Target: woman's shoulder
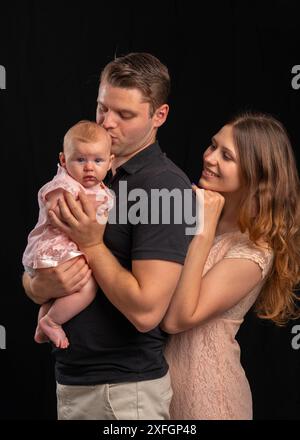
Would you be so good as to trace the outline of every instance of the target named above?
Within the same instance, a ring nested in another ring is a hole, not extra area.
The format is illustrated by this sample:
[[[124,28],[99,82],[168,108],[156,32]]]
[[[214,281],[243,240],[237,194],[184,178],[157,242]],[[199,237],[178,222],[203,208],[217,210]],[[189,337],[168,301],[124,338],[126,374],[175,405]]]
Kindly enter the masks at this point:
[[[274,255],[273,251],[265,240],[261,239],[254,243],[250,238],[248,232],[241,233],[243,232],[238,231],[237,233],[231,235],[226,254],[225,253],[224,258],[243,258],[251,260],[255,262],[259,265],[262,270],[264,276],[269,268],[273,260]]]

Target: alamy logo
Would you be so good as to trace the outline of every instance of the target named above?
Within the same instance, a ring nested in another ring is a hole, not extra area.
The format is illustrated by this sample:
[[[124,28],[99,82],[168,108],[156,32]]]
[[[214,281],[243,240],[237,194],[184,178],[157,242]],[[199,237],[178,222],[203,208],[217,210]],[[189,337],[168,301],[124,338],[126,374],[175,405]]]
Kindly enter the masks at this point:
[[[6,89],[6,70],[4,66],[2,65],[0,65],[0,89],[2,89],[2,90]]]
[[[0,325],[0,349],[6,349],[6,331],[4,326]]]
[[[292,67],[292,69],[291,73],[295,75],[292,79],[291,83],[292,87],[294,90],[298,90],[300,87],[300,65],[296,65]]]
[[[111,224],[129,224],[133,225],[142,224],[150,224],[154,225],[163,224],[185,224],[185,235],[193,235],[201,233],[204,227],[204,189],[197,188],[195,203],[196,211],[193,210],[193,191],[191,188],[182,190],[177,189],[169,190],[165,188],[157,189],[151,189],[150,194],[141,188],[136,188],[128,191],[127,185],[127,181],[120,181],[118,197],[117,198],[113,190],[109,190],[117,203],[113,207],[109,214],[108,222]],[[106,222],[102,217],[100,211],[97,220],[100,224]]]
[[[299,350],[300,348],[300,325],[294,325],[291,330],[292,334],[296,334],[295,335],[292,339],[291,344],[293,349],[295,350]]]

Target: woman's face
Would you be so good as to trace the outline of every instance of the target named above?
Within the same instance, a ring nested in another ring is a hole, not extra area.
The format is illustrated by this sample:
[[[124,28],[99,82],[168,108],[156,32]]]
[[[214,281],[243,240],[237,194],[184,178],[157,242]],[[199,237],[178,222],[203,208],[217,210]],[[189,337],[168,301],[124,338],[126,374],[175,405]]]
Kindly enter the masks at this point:
[[[199,186],[205,189],[215,191],[222,193],[237,193],[241,188],[240,168],[239,163],[238,152],[234,144],[232,132],[232,126],[226,124],[212,139],[212,144],[205,150],[203,157],[203,170],[199,182]]]

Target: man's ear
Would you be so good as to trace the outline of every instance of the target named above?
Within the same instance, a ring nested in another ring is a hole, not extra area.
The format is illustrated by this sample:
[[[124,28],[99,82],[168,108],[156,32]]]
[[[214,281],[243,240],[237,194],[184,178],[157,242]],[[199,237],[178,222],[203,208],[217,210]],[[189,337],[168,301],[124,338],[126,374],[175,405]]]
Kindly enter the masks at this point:
[[[153,116],[154,126],[156,128],[160,127],[166,120],[169,112],[169,108],[168,104],[163,104],[157,109],[156,110]]]
[[[59,153],[59,157],[60,165],[65,168],[66,168],[66,165],[65,154],[62,152]]]

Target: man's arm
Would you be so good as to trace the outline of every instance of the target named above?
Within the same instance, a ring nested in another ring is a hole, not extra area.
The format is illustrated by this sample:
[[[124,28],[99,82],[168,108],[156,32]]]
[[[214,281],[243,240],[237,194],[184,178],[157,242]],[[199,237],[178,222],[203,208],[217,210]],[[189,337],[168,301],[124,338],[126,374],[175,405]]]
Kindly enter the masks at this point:
[[[54,268],[36,269],[36,275],[32,278],[25,272],[22,279],[24,289],[28,297],[37,304],[42,304],[53,298],[57,298],[77,292],[86,284],[91,275],[91,271],[84,257],[80,256],[67,261]]]
[[[146,236],[146,231],[136,227],[134,239],[136,249],[143,244],[143,248],[150,242],[152,252],[140,254],[132,249],[132,272],[125,269],[105,245],[103,241],[103,235],[105,227],[105,221],[101,224],[97,222],[95,209],[83,193],[79,193],[79,204],[70,194],[64,193],[65,201],[59,200],[60,218],[52,211],[48,212],[52,225],[61,229],[78,245],[80,249],[87,257],[89,265],[97,282],[111,303],[125,315],[139,331],[146,332],[156,327],[164,316],[181,273],[183,260],[180,252],[174,252],[173,247],[178,248],[178,243],[182,244],[182,250],[186,245],[186,238],[184,234],[184,225],[175,225],[177,233],[170,234],[166,233],[168,225],[163,227],[164,235],[157,229],[156,241],[153,240],[153,233]],[[163,253],[159,247],[166,251]]]
[[[24,272],[23,274],[22,281],[23,287],[28,297],[34,302],[38,304],[42,304],[47,301],[44,298],[40,298],[38,295],[34,295],[32,291],[31,283],[32,279],[27,272]]]
[[[159,325],[167,309],[173,293],[180,276],[182,265],[178,263],[161,260],[134,260],[132,263],[132,273],[122,267],[118,261],[104,243],[84,249],[84,253],[88,256],[89,265],[97,282],[101,287],[103,291],[112,304],[124,314],[140,332],[147,332]]]

